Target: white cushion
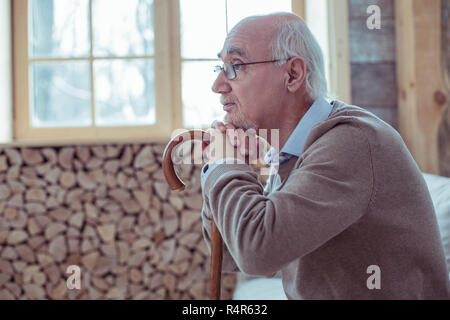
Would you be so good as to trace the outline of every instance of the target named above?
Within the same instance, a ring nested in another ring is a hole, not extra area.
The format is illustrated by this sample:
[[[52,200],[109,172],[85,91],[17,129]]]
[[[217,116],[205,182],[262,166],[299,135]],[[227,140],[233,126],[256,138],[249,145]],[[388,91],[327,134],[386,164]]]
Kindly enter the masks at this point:
[[[427,174],[423,174],[424,177],[430,192],[435,209],[440,232],[446,258],[447,265],[447,269],[450,277],[450,178],[435,175]]]
[[[282,284],[281,278],[256,278],[258,279],[253,279],[239,283],[234,293],[233,298],[235,300],[287,300]]]

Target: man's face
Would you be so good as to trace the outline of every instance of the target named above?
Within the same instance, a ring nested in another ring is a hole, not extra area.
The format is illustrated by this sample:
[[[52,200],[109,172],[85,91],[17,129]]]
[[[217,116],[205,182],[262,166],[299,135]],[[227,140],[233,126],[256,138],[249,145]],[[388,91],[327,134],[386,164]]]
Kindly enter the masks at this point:
[[[282,68],[274,63],[266,63],[242,66],[235,70],[236,78],[230,81],[226,76],[224,71],[220,72],[211,90],[221,95],[220,99],[226,114],[224,121],[231,123],[237,128],[272,129],[276,123],[276,115],[282,103],[283,82],[282,77]],[[243,24],[229,34],[219,55],[224,62],[230,62],[234,64],[273,60],[270,44],[272,33],[268,26],[254,21]]]

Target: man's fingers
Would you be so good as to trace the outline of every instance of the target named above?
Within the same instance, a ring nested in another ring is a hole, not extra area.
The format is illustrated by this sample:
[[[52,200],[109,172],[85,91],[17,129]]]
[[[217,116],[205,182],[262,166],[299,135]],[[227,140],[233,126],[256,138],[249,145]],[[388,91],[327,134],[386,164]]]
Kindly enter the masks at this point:
[[[203,135],[203,141],[210,142],[211,140],[211,135],[208,129]]]
[[[258,157],[257,151],[258,147],[257,145],[257,141],[256,137],[252,136],[250,136],[249,139],[248,153],[250,158],[250,161],[256,161]]]
[[[236,128],[233,124],[229,123],[225,123],[225,125],[227,129],[227,135],[229,138],[229,140],[234,147],[238,147],[240,144],[238,137],[236,133]]]
[[[219,123],[223,123],[221,121],[215,120],[211,123],[211,127],[213,128],[216,127]]]
[[[249,129],[245,131],[242,129],[237,129],[231,124],[218,121],[214,121],[208,130],[206,135],[211,143],[218,146],[224,143],[217,140],[225,138],[228,144],[235,148],[239,155],[239,157],[249,157],[248,161],[252,162],[265,155],[265,149],[267,149],[267,141],[259,137],[255,129]],[[213,148],[209,148],[209,155],[214,154],[224,150],[212,150]]]
[[[240,142],[237,135],[237,130],[233,129],[227,129],[226,132],[227,137],[232,146],[237,147],[240,145]]]
[[[256,132],[254,129],[249,129],[247,132],[248,140],[248,144],[247,148],[249,157],[250,155],[250,160],[253,161],[255,161],[257,157],[257,151],[256,153],[257,147],[257,139]]]
[[[216,135],[218,132],[221,133],[219,129],[213,128],[209,128],[208,130],[207,128],[205,135],[204,134],[205,139],[208,139],[208,141],[211,141],[215,134]]]
[[[231,123],[227,123],[229,122],[225,123],[224,124],[227,129],[229,129],[233,130],[238,129]]]
[[[205,159],[206,163],[207,161],[208,163],[211,158],[211,148],[209,144],[208,147],[207,145],[203,151],[203,155]]]
[[[228,123],[228,122],[225,123],[221,121],[216,120],[212,122],[211,127],[211,128],[219,130],[223,133],[227,135],[228,138],[230,143],[235,147],[239,146],[239,142],[237,137],[234,132],[236,128],[232,123]]]
[[[211,124],[211,128],[217,129],[221,131],[222,133],[226,133],[225,132],[227,128],[226,126],[223,122],[216,120]]]
[[[242,156],[244,156],[248,155],[248,145],[246,141],[246,133],[241,129],[237,129],[236,132],[237,138],[238,136],[238,141],[237,145]]]
[[[227,122],[225,123],[221,121],[217,120],[216,120],[211,124],[211,128],[217,129],[224,133],[227,131],[225,130],[234,130],[237,128],[231,123]]]
[[[239,142],[235,133],[236,127],[232,124],[227,122],[227,123],[222,122],[217,120],[215,120],[211,125],[212,128],[219,130],[223,133],[227,135],[228,138],[230,143],[234,146],[238,146]]]
[[[249,156],[253,159],[254,158],[259,158],[258,149],[259,151],[259,142],[258,137],[255,129],[249,129],[245,131],[241,129],[236,129],[235,133],[238,138],[237,146],[239,151],[242,156]]]
[[[270,146],[266,139],[259,137],[261,136],[257,136],[258,155],[258,158],[264,157],[269,150],[270,148]]]

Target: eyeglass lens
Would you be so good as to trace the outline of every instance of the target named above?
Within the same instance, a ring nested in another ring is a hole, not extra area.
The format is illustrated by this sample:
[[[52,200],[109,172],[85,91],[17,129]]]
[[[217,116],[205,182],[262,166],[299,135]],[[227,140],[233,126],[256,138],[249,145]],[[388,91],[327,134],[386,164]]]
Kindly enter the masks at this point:
[[[225,64],[224,62],[224,67],[225,75],[226,75],[229,80],[230,78],[230,80],[235,78],[235,72],[233,66],[231,62],[226,62]]]

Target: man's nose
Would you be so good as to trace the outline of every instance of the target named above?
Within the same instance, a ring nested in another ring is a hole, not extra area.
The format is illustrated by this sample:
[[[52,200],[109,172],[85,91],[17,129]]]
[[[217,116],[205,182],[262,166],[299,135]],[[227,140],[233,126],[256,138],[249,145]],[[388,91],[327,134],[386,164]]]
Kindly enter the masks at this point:
[[[221,94],[222,93],[228,93],[231,91],[231,87],[229,84],[228,80],[225,75],[225,72],[222,70],[218,75],[211,88],[213,92]]]

